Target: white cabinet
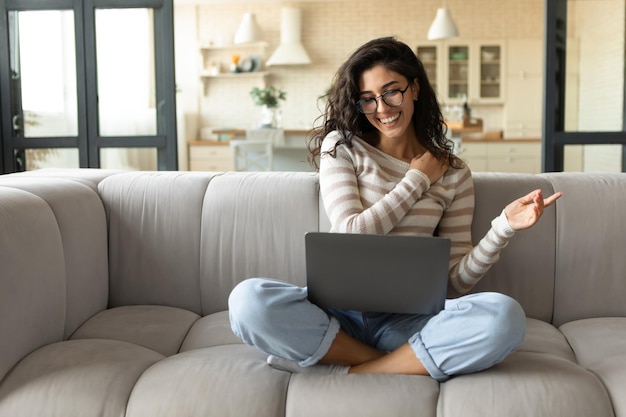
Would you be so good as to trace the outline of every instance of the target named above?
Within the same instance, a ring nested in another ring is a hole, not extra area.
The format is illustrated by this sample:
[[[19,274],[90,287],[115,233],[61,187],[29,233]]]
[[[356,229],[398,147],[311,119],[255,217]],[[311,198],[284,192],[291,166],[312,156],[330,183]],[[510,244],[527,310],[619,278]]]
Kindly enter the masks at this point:
[[[504,141],[482,142],[463,142],[461,146],[461,152],[460,156],[469,166],[472,171],[477,172],[500,172],[537,173],[541,172],[541,141]]]
[[[265,42],[254,42],[256,43],[241,44],[225,46],[200,46],[201,60],[200,77],[203,82],[206,95],[209,87],[208,84],[211,79],[234,79],[249,78],[257,80],[261,79],[265,84],[265,79],[270,73],[264,69],[264,61],[268,44]]]
[[[482,143],[478,142],[474,143],[470,143],[462,142],[458,156],[466,162],[471,170],[475,172],[488,172],[487,153],[486,143]]]
[[[189,171],[202,171],[221,172],[234,170],[234,158],[228,142],[202,141],[194,141],[189,143]]]
[[[466,42],[452,41],[444,41],[439,43],[427,43],[419,44],[416,48],[416,52],[425,67],[429,79],[434,86],[442,103],[447,104],[459,104],[466,100],[469,104],[484,103],[502,103],[504,95],[503,81],[504,67],[503,63],[504,53],[504,48],[501,42],[470,41]]]
[[[543,60],[542,39],[516,39],[508,41],[507,50],[507,71],[506,75],[507,91],[505,109],[505,119],[504,138],[526,138],[541,137],[542,121],[543,83],[542,67]]]
[[[479,94],[478,96],[480,100],[489,100],[498,101],[503,98],[503,80],[504,82],[503,69],[504,53],[502,45],[498,43],[488,43],[478,45],[479,56],[478,58],[480,67],[478,72],[479,74]]]

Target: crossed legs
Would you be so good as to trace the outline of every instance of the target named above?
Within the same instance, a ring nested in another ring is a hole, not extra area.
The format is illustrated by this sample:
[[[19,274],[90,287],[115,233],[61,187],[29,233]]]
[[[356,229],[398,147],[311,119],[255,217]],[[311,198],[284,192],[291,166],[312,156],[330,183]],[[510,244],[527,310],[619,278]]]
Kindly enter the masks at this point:
[[[262,278],[253,278],[242,282],[233,291],[229,299],[231,328],[247,344],[252,345],[273,356],[291,361],[301,368],[317,364],[342,365],[349,366],[348,373],[384,373],[428,375],[439,381],[446,381],[450,376],[483,370],[500,361],[519,346],[523,340],[525,331],[525,315],[519,303],[505,295],[494,293],[478,293],[447,301],[443,311],[433,316],[389,315],[370,319],[378,322],[371,327],[368,322],[368,335],[374,327],[376,335],[373,347],[353,337],[364,332],[364,321],[355,323],[343,317],[339,320],[308,301],[306,289],[283,282]]]
[[[424,367],[408,343],[389,353],[376,349],[353,338],[341,329],[337,334],[330,348],[325,356],[321,359],[319,363],[328,364],[338,364],[350,366],[349,373],[359,374],[368,373],[386,373],[399,374],[430,375]]]

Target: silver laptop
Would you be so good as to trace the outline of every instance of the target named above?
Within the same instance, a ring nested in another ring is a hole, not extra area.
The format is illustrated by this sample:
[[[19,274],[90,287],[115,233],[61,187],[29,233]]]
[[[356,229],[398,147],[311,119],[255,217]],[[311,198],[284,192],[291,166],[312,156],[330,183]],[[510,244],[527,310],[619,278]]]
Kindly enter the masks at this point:
[[[447,291],[449,261],[450,257],[450,240],[446,238],[436,237],[309,232],[305,236],[306,263],[308,295],[309,300],[322,308],[331,309],[344,309],[368,312],[378,312],[420,314],[435,314],[443,309]]]

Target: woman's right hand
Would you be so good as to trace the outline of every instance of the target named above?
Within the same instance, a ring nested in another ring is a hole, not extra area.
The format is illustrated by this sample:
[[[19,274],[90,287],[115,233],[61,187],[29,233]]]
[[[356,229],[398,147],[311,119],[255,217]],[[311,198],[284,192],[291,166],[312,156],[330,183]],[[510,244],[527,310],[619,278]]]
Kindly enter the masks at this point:
[[[443,162],[439,160],[427,150],[426,152],[413,158],[410,163],[410,169],[418,169],[429,177],[431,184],[434,184],[447,170],[449,166],[447,161]]]

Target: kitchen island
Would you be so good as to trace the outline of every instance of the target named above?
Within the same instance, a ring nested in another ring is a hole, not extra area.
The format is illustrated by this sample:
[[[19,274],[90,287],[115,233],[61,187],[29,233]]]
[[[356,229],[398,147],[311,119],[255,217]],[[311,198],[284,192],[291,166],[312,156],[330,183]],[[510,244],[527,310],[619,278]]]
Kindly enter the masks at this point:
[[[234,170],[234,160],[232,151],[229,146],[231,140],[246,139],[246,129],[217,129],[212,132],[222,140],[197,140],[189,142],[189,170],[194,171],[229,171]],[[311,130],[297,129],[284,129],[284,140],[273,145],[273,171],[314,171],[307,159],[307,140]]]

